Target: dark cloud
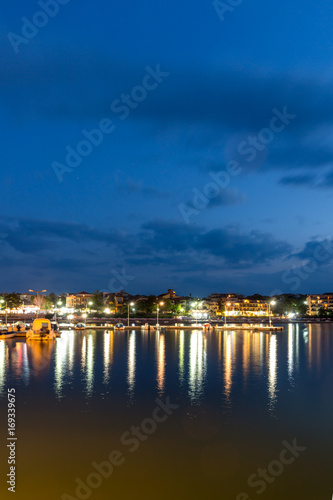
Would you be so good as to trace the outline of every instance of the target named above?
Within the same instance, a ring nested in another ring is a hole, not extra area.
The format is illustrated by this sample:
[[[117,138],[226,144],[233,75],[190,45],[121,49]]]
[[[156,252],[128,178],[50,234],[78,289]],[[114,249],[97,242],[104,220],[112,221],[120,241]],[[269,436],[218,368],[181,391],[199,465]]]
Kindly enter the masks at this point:
[[[300,78],[288,75],[234,71],[226,67],[218,70],[208,69],[198,72],[169,66],[165,63],[160,65],[162,71],[170,73],[158,90],[151,92],[145,102],[135,110],[133,116],[151,118],[165,123],[214,122],[220,127],[226,126],[230,130],[259,130],[266,125],[271,117],[273,108],[281,109],[285,106],[300,118],[295,123],[296,128],[304,130],[311,124],[333,124],[333,99],[331,89],[331,82],[324,83],[317,79],[309,77]],[[123,92],[128,92],[141,82],[146,73],[145,65],[134,64],[101,58],[92,53],[83,55],[65,52],[32,59],[8,56],[1,68],[0,87],[6,96],[14,99],[13,104],[22,111],[21,100],[34,107],[37,112],[52,117],[91,117],[102,118],[104,114],[109,112],[111,102]],[[150,67],[155,68],[158,61],[150,61]]]
[[[93,229],[81,224],[65,224],[43,221],[4,219],[2,225],[8,235],[2,248],[1,271],[10,270],[18,275],[17,286],[22,286],[26,279],[48,289],[60,290],[74,282],[83,286],[87,279],[96,288],[108,288],[113,269],[120,265],[130,275],[136,278],[127,286],[136,292],[141,287],[159,287],[162,273],[164,282],[170,281],[180,287],[188,287],[197,279],[199,289],[216,288],[220,282],[230,289],[237,287],[238,291],[272,290],[281,280],[284,291],[297,286],[297,291],[310,284],[297,275],[304,275],[316,280],[319,269],[333,262],[333,246],[329,237],[324,240],[314,239],[306,243],[301,251],[295,253],[290,243],[278,239],[269,233],[256,230],[242,231],[236,225],[212,229],[170,221],[156,220],[144,223],[138,233],[129,235]],[[283,262],[293,262],[290,268],[276,272]],[[311,271],[304,267],[304,262],[314,262],[318,262]],[[24,248],[24,242],[28,236],[28,246]],[[39,244],[32,247],[33,238]],[[263,266],[268,270],[264,275]],[[58,249],[54,255],[54,246]]]
[[[333,187],[333,171],[332,171],[328,173],[327,173],[321,181],[320,183],[320,187],[325,187],[329,188]]]
[[[244,203],[246,200],[246,195],[241,193],[237,190],[225,189],[220,189],[216,196],[210,198],[206,198],[207,200],[207,209],[211,209],[216,207],[231,206],[235,206]],[[193,204],[193,199],[187,202],[186,205],[191,208],[196,208]]]
[[[143,185],[143,182],[128,181],[123,183],[119,183],[117,187],[122,193],[128,196],[130,195],[137,194],[149,199],[153,199],[155,198],[160,199],[162,198],[167,199],[171,197],[170,193],[158,189],[153,187]]]
[[[287,242],[276,240],[271,234],[253,230],[248,233],[242,233],[236,228],[227,227],[222,229],[206,230],[193,226],[184,225],[177,223],[159,221],[155,221],[143,225],[144,229],[148,231],[148,235],[142,235],[141,251],[150,251],[153,255],[161,251],[166,252],[186,252],[191,253],[196,252],[202,255],[203,260],[206,255],[221,258],[223,263],[237,267],[249,265],[265,264],[272,260],[286,256],[291,252],[292,248]]]
[[[281,178],[279,182],[281,185],[285,185],[294,187],[303,186],[301,187],[320,188],[333,188],[333,172],[329,172],[324,174],[312,175],[292,175]]]
[[[325,265],[333,261],[333,242],[331,238],[327,238],[323,239],[313,239],[305,243],[305,244],[302,250],[296,253],[291,254],[288,258],[296,258],[299,260],[311,260],[316,262],[318,267],[319,266]]]
[[[242,233],[233,229],[225,228],[225,229],[209,231],[203,234],[198,248],[202,248],[216,256],[220,256],[224,258],[226,262],[236,266],[252,265],[259,264],[265,264],[270,261],[288,255],[292,247],[287,242],[276,240],[271,234],[253,230],[248,233]]]
[[[17,251],[24,253],[34,253],[54,248],[54,241],[67,240],[79,243],[89,242],[102,243],[109,245],[121,245],[129,241],[123,233],[112,230],[108,232],[91,228],[83,224],[79,224],[62,222],[54,222],[26,219],[21,219],[3,218],[0,224],[0,232],[7,234],[5,242]]]
[[[312,186],[314,185],[315,177],[310,175],[297,175],[293,176],[287,176],[280,179],[279,183],[283,185],[294,186]]]
[[[219,262],[238,267],[249,265],[265,264],[272,260],[285,256],[291,252],[291,247],[288,243],[277,240],[270,234],[253,230],[248,233],[242,233],[236,228],[229,227],[212,230],[206,230],[201,227],[179,223],[158,220],[145,223],[137,235],[127,235],[112,231],[95,230],[81,224],[36,221],[24,219],[15,221],[14,226],[12,220],[5,226],[8,234],[7,244],[15,250],[24,254],[36,254],[47,251],[52,255],[54,244],[58,244],[58,250],[61,251],[60,243],[64,240],[77,244],[84,250],[86,245],[92,243],[98,246],[104,245],[106,247],[112,245],[135,260],[144,259],[152,261],[173,264],[175,256],[180,253],[184,253],[185,259],[189,257],[204,261],[207,257],[223,259]],[[61,262],[68,262],[67,247],[64,247]],[[91,262],[96,257],[90,253],[85,254],[91,256]]]
[[[254,168],[309,169],[320,168],[333,164],[333,149],[325,143],[317,140],[317,135],[329,136],[333,121],[333,99],[331,82],[308,76],[300,78],[294,75],[234,71],[227,67],[218,70],[214,69],[198,72],[160,63],[161,70],[170,74],[157,89],[149,93],[147,99],[132,112],[128,120],[140,123],[155,122],[155,134],[163,140],[163,130],[168,137],[168,129],[176,130],[174,140],[185,135],[187,139],[181,143],[187,154],[183,161],[199,161],[196,149],[201,149],[201,167],[205,169],[214,162],[218,165],[233,158],[245,166],[244,174]],[[27,59],[7,57],[0,68],[0,86],[4,105],[15,111],[16,117],[40,117],[56,122],[60,119],[76,119],[85,124],[90,118],[98,121],[105,117],[117,120],[117,116],[110,110],[111,103],[122,95],[131,92],[133,87],[140,84],[145,75],[147,63],[142,65],[105,59],[92,54],[78,54],[67,52]],[[237,151],[240,143],[269,125],[273,107],[281,111],[285,108],[297,117],[280,133],[275,134],[274,140],[265,147],[264,151],[257,151],[256,161],[250,163]],[[142,186],[143,194],[152,197],[159,195],[151,188]],[[215,150],[215,159],[207,156],[210,150],[214,152],[216,141],[219,145],[219,151]],[[150,66],[155,69],[156,61],[149,61]],[[191,123],[191,134],[187,131]],[[225,138],[220,145],[221,135]]]

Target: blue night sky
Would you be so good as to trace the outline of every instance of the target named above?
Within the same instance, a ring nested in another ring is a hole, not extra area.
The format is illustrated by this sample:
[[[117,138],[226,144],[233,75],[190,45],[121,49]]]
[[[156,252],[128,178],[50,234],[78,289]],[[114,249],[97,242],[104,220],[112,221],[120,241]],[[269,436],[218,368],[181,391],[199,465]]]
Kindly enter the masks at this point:
[[[0,217],[1,291],[45,288],[50,292],[93,290],[117,291],[123,288],[132,293],[160,293],[171,286],[180,294],[206,295],[213,292],[265,293],[331,292],[333,272],[333,244],[331,240],[331,213],[333,189],[333,75],[331,70],[333,55],[333,3],[323,0],[244,1],[224,13],[210,1],[124,1],[120,2],[63,0],[61,5],[45,2],[44,9],[58,9],[54,16],[40,15],[42,2],[17,0],[2,5],[0,46],[1,54],[1,137],[2,141]],[[37,29],[22,17],[39,24]],[[95,132],[102,125],[104,132]]]

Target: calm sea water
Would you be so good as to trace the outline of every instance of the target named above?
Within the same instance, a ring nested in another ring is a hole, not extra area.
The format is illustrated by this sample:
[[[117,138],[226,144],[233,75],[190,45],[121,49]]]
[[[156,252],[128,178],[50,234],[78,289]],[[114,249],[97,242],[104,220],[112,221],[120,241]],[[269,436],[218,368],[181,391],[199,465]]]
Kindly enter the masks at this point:
[[[112,333],[103,331],[65,332],[54,343],[28,343],[23,339],[0,341],[1,465],[0,498],[13,498],[7,490],[7,392],[10,387],[16,390],[17,443],[16,448],[16,500],[89,498],[150,499],[292,499],[331,500],[333,489],[333,325],[289,324],[282,333],[218,332],[206,334],[196,330],[161,333],[134,331]]]

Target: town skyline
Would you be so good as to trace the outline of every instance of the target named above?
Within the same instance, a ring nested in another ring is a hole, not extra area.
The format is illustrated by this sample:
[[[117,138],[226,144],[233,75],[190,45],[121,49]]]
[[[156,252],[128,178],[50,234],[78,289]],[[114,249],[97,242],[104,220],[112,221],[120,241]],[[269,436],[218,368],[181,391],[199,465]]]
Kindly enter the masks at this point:
[[[109,314],[125,313],[135,315],[135,311],[140,314],[150,314],[160,308],[161,312],[181,315],[203,313],[212,314],[218,316],[256,316],[285,315],[290,317],[305,316],[333,316],[333,293],[326,292],[321,294],[286,294],[267,296],[259,294],[247,295],[235,293],[224,293],[212,292],[209,296],[201,297],[188,295],[184,296],[177,295],[173,289],[168,289],[167,291],[158,295],[131,294],[123,290],[116,292],[101,292],[97,290],[93,292],[64,293],[56,295],[52,292],[46,295],[46,289],[34,295],[34,293],[20,294],[16,293],[0,294],[0,310],[20,311],[24,313],[42,310],[56,312],[61,310],[61,314],[79,312],[89,314],[94,312]]]

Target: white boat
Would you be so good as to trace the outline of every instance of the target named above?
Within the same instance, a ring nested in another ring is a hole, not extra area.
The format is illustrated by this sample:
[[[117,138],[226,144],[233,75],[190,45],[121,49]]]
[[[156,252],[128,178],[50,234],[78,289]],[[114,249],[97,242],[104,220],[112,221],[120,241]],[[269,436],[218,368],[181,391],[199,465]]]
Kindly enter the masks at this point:
[[[150,327],[148,323],[143,324],[145,325],[141,325],[141,329],[144,330],[149,330]]]
[[[26,324],[21,321],[17,321],[17,322],[8,327],[8,331],[11,332],[15,332],[15,337],[26,337]]]
[[[206,322],[203,326],[203,327],[205,331],[209,331],[213,329],[213,326],[211,324],[207,323]]]
[[[120,323],[117,323],[114,328],[116,330],[124,330],[125,328],[124,324]]]
[[[75,330],[84,330],[86,329],[86,325],[83,323],[79,323],[75,326]]]
[[[27,340],[37,340],[41,341],[48,340],[55,340],[56,334],[51,325],[51,323],[48,319],[41,318],[34,320],[33,324],[32,329],[28,330],[26,336]]]

